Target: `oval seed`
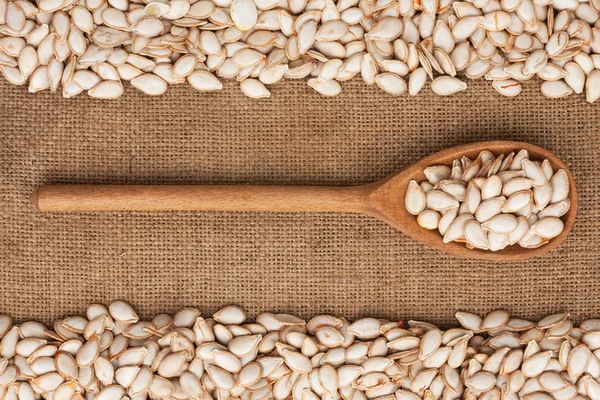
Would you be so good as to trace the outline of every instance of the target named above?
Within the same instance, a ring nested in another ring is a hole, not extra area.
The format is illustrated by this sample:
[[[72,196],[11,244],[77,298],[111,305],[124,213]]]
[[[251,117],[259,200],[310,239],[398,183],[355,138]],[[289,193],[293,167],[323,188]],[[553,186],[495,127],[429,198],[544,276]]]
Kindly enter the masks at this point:
[[[253,28],[256,24],[258,20],[258,13],[257,8],[253,0],[232,0],[230,9],[231,19],[236,27],[242,31],[247,31]]]
[[[564,229],[564,225],[563,221],[558,218],[554,217],[547,217],[540,220],[531,226],[532,232],[541,237],[545,239],[551,239],[561,234]]]
[[[431,89],[437,94],[443,96],[451,95],[464,90],[467,88],[467,84],[461,81],[456,78],[448,76],[442,76],[433,80],[431,85]]]
[[[110,314],[115,320],[124,322],[133,323],[137,322],[139,318],[131,306],[125,302],[121,300],[117,300],[110,304],[108,310]]]
[[[480,329],[483,330],[495,330],[501,328],[507,324],[510,318],[509,314],[505,311],[501,310],[496,310],[486,315],[482,322]]]
[[[459,206],[459,202],[452,197],[448,194],[439,190],[432,190],[426,193],[426,206],[430,209],[437,211],[444,211],[449,209],[454,208]]]
[[[133,78],[130,82],[132,86],[146,94],[154,96],[161,95],[166,91],[168,86],[166,82],[161,78],[156,75],[147,73]],[[113,314],[113,318],[118,319]]]
[[[508,214],[499,214],[482,223],[482,228],[489,231],[500,234],[508,234],[514,230],[517,226],[517,219],[515,216]]]
[[[553,204],[562,201],[566,199],[569,191],[569,180],[565,170],[561,169],[554,174],[550,180],[550,183],[552,187],[552,196],[550,202]]]
[[[242,91],[247,97],[259,99],[262,98],[269,98],[271,94],[265,86],[259,80],[255,79],[244,79],[241,83],[240,87],[241,87]]]
[[[441,218],[440,214],[432,210],[425,210],[418,215],[417,220],[418,224],[422,227],[429,230],[438,229]]]
[[[468,244],[475,248],[485,250],[489,249],[489,245],[488,238],[486,233],[482,228],[480,223],[474,220],[470,220],[465,223],[465,238]]]
[[[405,82],[401,77],[394,73],[390,72],[386,72],[375,76],[375,81],[376,85],[386,92],[394,96],[398,96],[406,92],[407,86]]]

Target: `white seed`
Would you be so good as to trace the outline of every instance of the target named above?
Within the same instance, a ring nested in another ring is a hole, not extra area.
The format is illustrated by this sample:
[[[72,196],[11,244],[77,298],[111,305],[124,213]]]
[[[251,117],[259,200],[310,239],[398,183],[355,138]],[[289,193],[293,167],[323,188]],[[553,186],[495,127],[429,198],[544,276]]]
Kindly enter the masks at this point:
[[[452,95],[467,88],[467,84],[453,77],[447,76],[442,76],[433,80],[431,87],[434,92],[439,95],[443,96]]]
[[[96,337],[86,343],[77,351],[76,358],[77,365],[80,367],[86,367],[90,366],[95,362],[99,355],[100,351],[99,343],[99,339],[100,338]]]
[[[132,86],[146,94],[155,96],[163,94],[167,89],[168,85],[164,80],[156,75],[152,74],[144,74],[134,78],[130,81]]]
[[[51,372],[39,376],[30,382],[42,391],[45,392],[51,392],[57,389],[65,380],[62,376],[55,372]]]
[[[537,214],[540,219],[548,217],[553,217],[560,218],[568,212],[570,208],[570,202],[568,198],[562,201],[551,205],[545,208]]]
[[[327,96],[334,96],[338,95],[341,91],[341,87],[339,83],[335,80],[331,80],[320,82],[315,78],[313,78],[308,81],[308,85],[316,91],[321,94]]]
[[[239,357],[242,357],[247,355],[254,351],[258,346],[262,337],[259,335],[252,335],[248,336],[240,336],[235,338],[231,340],[227,347],[228,347],[229,351]]]
[[[426,200],[426,204],[428,208],[437,211],[443,211],[458,207],[460,203],[448,194],[442,191],[438,190],[431,190],[425,194]]]
[[[500,234],[508,234],[514,230],[517,226],[517,219],[515,216],[508,214],[499,214],[482,223],[482,228],[489,231]]]
[[[586,93],[586,100],[591,103],[595,102],[600,96],[600,70],[594,70],[588,75],[587,80],[585,85]]]
[[[406,82],[402,78],[396,74],[391,72],[385,72],[387,73],[382,73],[375,76],[375,82],[381,89],[390,94],[394,96],[398,96],[406,92],[407,88]]]
[[[432,166],[425,168],[424,173],[427,179],[430,183],[434,185],[440,182],[440,181],[449,179],[451,175],[451,170],[449,167],[442,165]]]
[[[548,180],[544,172],[541,167],[537,164],[527,159],[523,159],[521,163],[522,168],[525,173],[526,177],[532,180],[534,187],[541,187],[547,184]]]
[[[489,31],[501,31],[507,28],[510,24],[511,20],[510,16],[507,12],[503,11],[494,11],[485,15],[483,20],[480,26]]]
[[[153,379],[153,375],[151,370],[147,367],[142,367],[138,373],[135,379],[129,389],[129,394],[132,396],[136,396],[148,390],[151,384]]]
[[[438,228],[441,218],[440,214],[432,210],[425,210],[420,213],[417,218],[417,221],[420,226],[426,229],[432,230]]]
[[[246,79],[242,81],[240,86],[245,95],[251,98],[257,98],[255,99],[264,98],[270,98],[270,93],[264,85],[259,80],[255,79]]]
[[[427,81],[427,74],[424,68],[416,68],[410,76],[408,86],[410,96],[414,96],[420,92],[425,85]]]
[[[535,377],[541,374],[546,368],[550,360],[552,355],[551,350],[546,352],[540,352],[525,358],[522,365],[521,369],[525,377]]]
[[[378,68],[373,58],[370,54],[366,54],[362,60],[360,71],[361,72],[361,76],[366,83],[370,85],[375,83],[375,77],[378,71]]]
[[[533,198],[538,209],[539,210],[543,210],[550,203],[552,194],[552,189],[551,182],[541,187],[537,187],[533,189]]]
[[[5,21],[6,25],[12,30],[16,32],[20,32],[25,26],[25,14],[20,6],[13,2],[9,2],[6,8]]]
[[[66,68],[60,64],[73,55],[80,56],[78,70],[90,68],[104,80],[130,80],[146,89],[146,85],[136,78],[151,71],[166,83],[177,84],[196,70],[205,70],[198,63],[206,61],[206,68],[220,77],[240,80],[258,78],[264,84],[276,83],[283,78],[303,78],[317,69],[318,82],[310,81],[310,86],[324,95],[337,95],[342,89],[334,80],[346,81],[359,72],[367,84],[377,83],[382,89],[394,95],[402,94],[407,87],[410,95],[418,94],[434,71],[450,75],[436,78],[432,84],[434,93],[449,95],[466,88],[465,83],[452,78],[457,71],[466,70],[467,77],[476,78],[484,75],[493,81],[492,86],[504,96],[517,96],[521,90],[520,80],[529,80],[536,74],[546,80],[541,86],[542,93],[551,97],[562,97],[586,88],[588,100],[593,101],[600,96],[595,69],[596,50],[593,24],[598,20],[594,6],[569,0],[562,1],[581,19],[571,22],[571,16],[559,11],[564,4],[552,4],[556,10],[552,36],[545,21],[549,16],[530,1],[505,0],[501,2],[449,3],[427,0],[416,9],[408,0],[392,6],[385,1],[370,6],[352,0],[337,7],[333,2],[292,0],[283,5],[273,0],[198,1],[191,4],[186,0],[150,2],[144,6],[130,8],[126,0],[112,0],[108,3],[92,0],[68,8],[57,0],[41,0],[39,6],[43,16],[30,3],[20,0],[11,3],[3,0],[0,14],[8,36],[0,39],[2,73],[12,84],[24,84],[29,79],[31,92],[58,88],[58,71],[68,71],[63,81],[63,96],[72,97],[83,90],[70,81],[74,71],[73,62]],[[35,49],[41,69],[35,74],[37,67],[31,49],[24,53],[20,74],[15,72],[15,60],[27,44]],[[111,93],[90,90],[90,95],[101,98],[117,98],[121,88],[115,84],[105,84]],[[313,61],[291,68],[288,62],[298,60],[304,53],[324,63],[332,62],[325,68]],[[288,57],[275,65],[259,66],[275,52]],[[229,49],[247,47],[251,51],[241,53],[231,62]],[[107,61],[119,68],[113,69],[96,66]],[[590,56],[579,50],[584,43],[590,48]],[[160,94],[164,85],[152,89],[148,94]],[[260,85],[253,85],[261,89],[258,98],[268,94]],[[410,74],[407,85],[399,78]],[[506,31],[516,38],[509,43],[509,36]],[[201,51],[189,51],[197,46]]]
[[[427,358],[437,351],[440,346],[442,342],[442,332],[437,329],[431,329],[425,333],[422,337],[420,342],[419,359],[423,360]]]
[[[518,242],[528,233],[530,228],[529,223],[525,217],[521,216],[517,218],[517,226],[508,236],[508,245],[512,245]]]
[[[121,387],[117,385],[110,385],[112,386],[107,386],[100,391],[96,397],[97,400],[105,400],[121,398],[125,395],[125,390]]]
[[[496,175],[492,175],[486,180],[481,189],[481,200],[485,200],[496,197],[500,195],[502,190],[502,182],[500,178]]]
[[[476,210],[475,217],[478,221],[483,223],[496,216],[502,212],[502,208],[506,202],[506,198],[502,196],[491,198],[480,203]]]
[[[114,376],[114,367],[111,362],[107,359],[103,357],[98,357],[94,364],[93,363],[94,368],[94,372],[96,376],[103,385],[107,386],[112,384]]]
[[[494,80],[491,86],[501,94],[507,97],[513,97],[517,96],[521,93],[522,89],[521,85],[518,81],[509,79],[507,80]]]
[[[489,249],[489,243],[488,238],[486,232],[482,228],[480,223],[475,220],[470,220],[465,223],[465,238],[468,244],[473,247],[480,249],[485,250]]]
[[[242,68],[254,67],[265,60],[265,56],[261,53],[253,49],[247,48],[240,50],[233,55],[232,60],[235,64]]]
[[[320,315],[306,322],[291,315],[264,313],[257,319],[261,324],[222,325],[218,322],[245,322],[245,312],[236,306],[225,307],[211,318],[203,319],[197,309],[185,308],[172,317],[163,313],[150,321],[107,323],[108,313],[103,307],[95,305],[88,309],[88,323],[81,317],[68,317],[53,325],[66,335],[79,335],[71,330],[97,332],[101,330],[88,328],[91,323],[98,324],[107,335],[116,332],[115,340],[125,343],[119,363],[126,358],[137,365],[118,366],[103,355],[97,356],[92,366],[78,367],[71,354],[77,354],[77,361],[96,354],[94,342],[99,342],[98,334],[65,340],[58,352],[56,346],[44,344],[41,335],[55,335],[41,324],[28,323],[12,328],[10,318],[1,315],[2,349],[12,353],[10,360],[0,357],[0,394],[4,395],[7,387],[21,398],[32,400],[37,392],[60,400],[93,396],[105,400],[122,398],[126,393],[133,398],[147,395],[158,398],[203,398],[216,391],[244,397],[271,393],[274,397],[282,400],[295,394],[313,399],[362,391],[374,397],[391,396],[396,399],[417,400],[422,392],[428,400],[434,400],[448,390],[482,392],[485,400],[500,399],[502,395],[561,400],[575,398],[578,390],[585,390],[588,395],[599,389],[594,382],[600,374],[600,364],[593,351],[600,350],[600,323],[589,319],[576,329],[566,313],[550,315],[536,323],[511,317],[505,311],[495,310],[483,319],[474,314],[459,311],[456,316],[464,329],[457,328],[444,332],[431,323],[410,320],[406,330],[396,323],[365,317],[351,324],[342,318]],[[131,347],[120,331],[139,336],[137,331],[144,328],[153,331],[173,329],[138,347]],[[489,249],[501,248],[508,239],[508,235],[489,233]],[[213,341],[223,328],[235,336],[229,343],[229,349]],[[175,351],[181,339],[190,342],[193,359],[187,351]],[[39,344],[30,357],[36,357],[29,368],[26,359],[14,352],[27,353]],[[308,342],[314,343],[309,356],[303,353]],[[481,157],[487,163],[494,159],[484,152]],[[30,379],[31,385],[19,378],[19,372]],[[263,335],[272,343],[261,347]],[[465,225],[479,226],[471,217]],[[193,344],[196,335],[207,341]],[[153,353],[151,360],[145,361],[145,354]],[[20,329],[25,337],[19,341]],[[473,161],[463,159],[465,166]],[[495,385],[502,384],[502,393]],[[573,349],[572,342],[580,344]]]
[[[247,31],[253,28],[256,24],[258,20],[258,12],[254,1],[250,0],[233,0],[231,3],[230,14],[231,12],[231,18],[236,27],[242,31]]]
[[[480,16],[467,16],[462,18],[457,21],[452,29],[452,33],[456,41],[457,40],[465,40],[475,32],[480,26],[484,22],[485,18]]]
[[[400,18],[390,17],[386,17],[377,22],[370,30],[367,35],[369,39],[377,41],[391,41],[395,39],[402,34],[404,28],[404,24]]]
[[[534,185],[534,181],[531,179],[523,177],[515,177],[506,182],[503,187],[502,194],[504,196],[509,196],[517,192],[531,189]],[[543,184],[539,187],[544,186]]]
[[[119,98],[123,94],[124,90],[123,86],[120,82],[116,81],[103,81],[94,86],[88,93],[91,97],[103,99],[114,99]]]
[[[79,374],[78,370],[78,366],[73,356],[67,353],[63,352],[58,352],[55,358],[55,365],[56,371],[60,373],[64,377],[68,379],[77,379]]]
[[[187,80],[192,87],[197,90],[202,91],[212,91],[221,90],[223,87],[221,82],[214,75],[207,71],[197,70],[187,77]]]
[[[131,306],[125,302],[121,300],[117,300],[109,305],[108,310],[112,318],[113,318],[117,321],[120,321],[128,323],[133,323],[137,322],[139,318]]]
[[[552,196],[550,202],[552,204],[560,202],[566,199],[568,195],[569,189],[569,180],[565,170],[561,169],[554,174],[550,180],[550,183],[552,187]]]
[[[460,312],[460,311],[455,314],[456,318],[459,322],[465,329],[470,330],[477,332],[481,330],[481,326],[483,321],[482,318],[474,314],[466,312]]]
[[[545,82],[540,86],[542,93],[546,96],[552,98],[560,98],[568,96],[573,93],[573,89],[571,89],[564,81],[560,80],[559,81]]]
[[[480,329],[485,331],[486,330],[495,330],[504,327],[509,321],[510,317],[506,311],[500,310],[496,310],[486,315],[482,322]]]
[[[164,377],[169,378],[176,376],[185,363],[187,356],[186,352],[180,351],[181,352],[172,353],[166,356],[160,363],[157,370],[158,374]]]
[[[475,390],[482,392],[484,392],[490,389],[495,385],[496,381],[496,377],[492,373],[484,371],[476,373],[465,382],[466,386]]]
[[[564,225],[563,221],[558,218],[554,217],[547,217],[540,220],[531,226],[532,232],[541,237],[545,239],[551,239],[561,234],[564,229]]]
[[[444,235],[443,243],[448,243],[454,241],[461,241],[465,240],[464,232],[465,230],[465,223],[468,221],[473,219],[473,216],[469,214],[460,215],[454,219],[447,229]]]
[[[532,195],[531,191],[520,191],[512,194],[506,201],[502,207],[502,213],[512,213],[516,212],[520,210],[527,205],[532,201]]]
[[[363,318],[353,323],[348,327],[347,331],[352,334],[363,340],[374,339],[380,335],[380,329],[381,325],[380,321],[373,318]]]

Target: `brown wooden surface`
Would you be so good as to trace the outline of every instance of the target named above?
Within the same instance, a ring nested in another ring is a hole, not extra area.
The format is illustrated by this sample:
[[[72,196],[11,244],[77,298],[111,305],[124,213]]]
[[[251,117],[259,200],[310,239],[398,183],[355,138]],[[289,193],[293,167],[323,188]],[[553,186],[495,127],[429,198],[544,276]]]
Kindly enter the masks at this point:
[[[243,211],[276,212],[352,212],[369,214],[382,220],[419,241],[439,250],[466,258],[501,260],[518,260],[538,256],[557,247],[565,240],[573,225],[578,207],[578,198],[574,180],[567,166],[554,154],[544,149],[527,143],[506,141],[480,142],[449,148],[429,156],[404,170],[373,184],[351,187],[305,186],[199,185],[53,185],[41,186],[32,194],[32,202],[41,212],[98,212],[131,211]],[[517,152],[522,149],[527,150],[533,160],[549,160],[554,170],[565,169],[569,178],[570,187],[569,198],[571,206],[564,218],[566,227],[562,233],[547,244],[535,249],[526,249],[516,245],[497,252],[469,249],[459,243],[444,243],[438,231],[422,229],[416,222],[416,218],[408,213],[403,203],[409,180],[424,181],[425,177],[423,172],[426,167],[437,164],[450,165],[452,160],[467,156],[473,159],[483,150],[488,150],[496,155]]]

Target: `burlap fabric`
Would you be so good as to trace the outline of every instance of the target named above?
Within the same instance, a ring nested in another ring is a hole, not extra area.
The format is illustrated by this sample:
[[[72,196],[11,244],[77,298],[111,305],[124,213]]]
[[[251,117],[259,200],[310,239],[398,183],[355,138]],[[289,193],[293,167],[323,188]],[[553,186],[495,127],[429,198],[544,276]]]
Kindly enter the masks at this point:
[[[257,101],[245,98],[233,82],[218,94],[201,94],[186,86],[173,87],[163,97],[151,98],[129,88],[120,101],[98,101],[82,96],[67,101],[53,93],[28,94],[25,88],[11,86],[0,80],[0,310],[20,320],[32,318],[45,322],[68,313],[81,313],[88,302],[107,302],[117,297],[130,301],[143,316],[192,304],[209,313],[228,303],[243,305],[251,315],[266,310],[294,313],[306,317],[319,313],[330,313],[354,318],[367,315],[390,318],[416,318],[452,325],[455,310],[467,309],[482,313],[500,307],[530,319],[563,309],[573,313],[575,319],[600,314],[600,207],[598,192],[600,185],[600,103],[588,105],[580,95],[560,100],[545,99],[531,83],[517,99],[501,98],[487,82],[470,83],[468,91],[449,98],[436,97],[428,88],[420,96],[393,98],[359,81],[344,83],[342,95],[333,99],[319,96],[302,82],[290,82],[273,87],[271,100]],[[564,246],[540,258],[522,262],[485,262],[460,259],[429,249],[374,218],[350,214],[293,214],[202,212],[80,214],[41,214],[30,204],[28,197],[37,185],[47,183],[161,183],[364,184],[406,167],[432,152],[454,145],[493,139],[523,140],[545,147],[563,158],[575,174],[581,203],[576,225]]]

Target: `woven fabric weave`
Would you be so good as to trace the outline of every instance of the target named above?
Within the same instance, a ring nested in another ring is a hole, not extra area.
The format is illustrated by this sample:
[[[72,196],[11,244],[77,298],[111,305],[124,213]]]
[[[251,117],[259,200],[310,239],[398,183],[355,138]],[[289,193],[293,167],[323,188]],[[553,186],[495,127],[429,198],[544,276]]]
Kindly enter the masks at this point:
[[[84,95],[66,100],[56,93],[31,94],[0,79],[0,311],[21,320],[30,318],[46,322],[69,313],[82,313],[87,303],[126,298],[145,317],[191,304],[210,314],[225,304],[239,304],[253,316],[262,311],[290,312],[305,317],[323,312],[352,318],[368,315],[393,319],[422,319],[446,325],[453,324],[455,310],[466,309],[481,313],[501,307],[530,319],[563,310],[572,312],[575,319],[600,314],[597,290],[600,285],[600,130],[598,123],[600,104],[588,105],[580,95],[558,100],[543,99],[534,82],[526,83],[522,95],[511,100],[498,95],[487,82],[470,82],[467,91],[446,99],[435,95],[427,88],[416,97],[392,97],[357,80],[344,83],[341,96],[325,99],[301,82],[288,82],[272,87],[272,99],[259,101],[246,98],[231,81],[222,92],[202,94],[185,85],[173,87],[162,97],[148,97],[129,87],[118,101],[96,101]],[[553,151],[573,169],[580,197],[580,211],[573,232],[559,249],[537,259],[519,262],[486,262],[461,259],[427,248],[376,219],[355,214],[304,214],[197,212],[74,214],[46,214],[37,212],[27,198],[37,185],[53,183],[220,183],[350,185],[372,182],[401,169],[434,152],[454,145],[493,139],[525,140]]]

